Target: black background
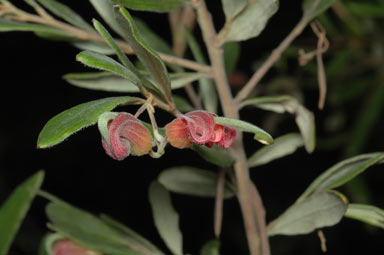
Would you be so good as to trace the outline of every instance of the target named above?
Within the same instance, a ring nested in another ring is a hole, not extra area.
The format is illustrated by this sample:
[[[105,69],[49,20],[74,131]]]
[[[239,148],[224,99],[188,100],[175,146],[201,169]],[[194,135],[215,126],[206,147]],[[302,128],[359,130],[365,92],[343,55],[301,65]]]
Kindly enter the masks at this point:
[[[96,214],[106,213],[123,222],[166,250],[154,226],[147,197],[147,187],[164,168],[180,165],[186,165],[215,169],[192,152],[178,150],[168,147],[165,155],[159,161],[148,157],[131,157],[122,162],[114,161],[105,154],[101,146],[99,134],[95,126],[79,132],[55,147],[43,150],[36,150],[37,137],[44,124],[57,113],[83,102],[115,95],[73,87],[62,80],[61,76],[69,72],[90,71],[74,60],[79,50],[63,42],[54,42],[38,38],[33,33],[0,33],[1,84],[0,143],[0,201],[4,201],[15,186],[40,169],[44,169],[46,175],[43,188],[74,205]],[[340,159],[338,151],[326,152],[316,151],[310,155],[301,149],[293,155],[251,171],[251,175],[263,198],[267,213],[267,219],[272,220],[292,204],[314,178]],[[184,252],[190,254],[197,254],[203,244],[213,238],[213,200],[172,194],[173,202],[180,215],[180,222],[184,237]],[[323,230],[327,239],[328,254],[348,254],[355,251],[371,254],[384,254],[383,230],[368,228],[363,224],[344,218],[339,225]],[[299,19],[301,12],[300,1],[281,1],[279,10],[261,36],[242,44],[242,53],[239,68],[250,73],[251,61],[263,55],[278,45]],[[37,197],[12,247],[12,255],[35,254],[41,238],[47,231],[44,207],[47,201]],[[235,199],[225,201],[222,241],[222,254],[247,254],[246,244],[239,206]],[[316,232],[305,236],[288,237],[282,236],[271,238],[272,254],[322,254]],[[166,39],[170,38],[166,15],[133,12],[145,20],[149,26],[160,33]],[[384,202],[381,186],[383,175],[379,170],[383,168],[379,166],[367,174],[376,197],[376,205],[384,208]],[[97,15],[88,1],[65,1],[89,21]],[[210,9],[217,19],[217,28],[221,25],[224,19],[219,1],[207,1]],[[308,99],[307,106],[314,111],[320,123],[324,114],[315,109],[316,97]],[[241,114],[246,118],[251,117],[254,123],[259,124],[259,112],[246,111]],[[159,110],[158,119],[161,124],[167,123],[172,118]],[[247,142],[248,151],[253,151],[261,145]],[[367,152],[381,149],[377,147],[367,148]],[[132,106],[121,110],[134,111]]]

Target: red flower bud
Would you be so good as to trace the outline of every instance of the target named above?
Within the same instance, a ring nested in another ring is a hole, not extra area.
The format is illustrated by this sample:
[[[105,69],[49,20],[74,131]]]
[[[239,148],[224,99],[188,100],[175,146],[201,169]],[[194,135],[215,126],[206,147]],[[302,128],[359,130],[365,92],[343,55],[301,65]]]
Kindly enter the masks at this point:
[[[236,129],[220,125],[214,123],[214,114],[203,111],[193,111],[179,117],[166,126],[166,133],[170,144],[175,147],[180,149],[189,147],[193,143],[204,144],[210,147],[215,143],[221,147],[226,149],[230,147],[236,134]]]
[[[58,240],[53,246],[53,250],[52,248],[53,255],[101,255],[101,253],[94,251],[88,249],[83,247],[69,239]]]
[[[141,124],[139,120],[132,115],[128,113],[120,112],[113,119],[109,121],[107,125],[108,133],[108,137],[102,137],[102,144],[107,154],[113,158],[117,160],[122,160],[131,154],[137,156],[141,156],[147,154],[151,150],[152,146],[152,137],[149,131]]]

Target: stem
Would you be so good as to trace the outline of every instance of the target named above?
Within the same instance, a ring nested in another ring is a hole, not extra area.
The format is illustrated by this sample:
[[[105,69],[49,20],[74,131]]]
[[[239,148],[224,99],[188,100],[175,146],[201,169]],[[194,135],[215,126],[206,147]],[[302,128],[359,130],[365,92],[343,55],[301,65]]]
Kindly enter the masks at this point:
[[[217,36],[213,23],[212,18],[205,4],[204,0],[191,0],[195,5],[197,11],[198,19],[202,32],[203,36],[208,52],[212,67],[213,77],[215,79],[218,92],[223,110],[225,116],[230,118],[239,119],[239,114],[236,102],[233,99],[226,75],[224,66],[222,50],[221,48],[217,47],[215,43]],[[231,152],[236,160],[234,166],[238,189],[238,197],[243,217],[250,253],[252,255],[256,255],[260,254],[260,242],[256,226],[249,185],[250,184],[249,173],[246,156],[242,140],[242,135],[239,134],[233,144]]]
[[[307,19],[302,18],[288,35],[280,44],[277,48],[273,50],[271,54],[259,69],[255,72],[251,78],[235,97],[235,101],[238,103],[245,99],[254,88],[274,64],[281,56],[281,55],[290,45],[293,41],[295,39],[300,35],[308,23]]]

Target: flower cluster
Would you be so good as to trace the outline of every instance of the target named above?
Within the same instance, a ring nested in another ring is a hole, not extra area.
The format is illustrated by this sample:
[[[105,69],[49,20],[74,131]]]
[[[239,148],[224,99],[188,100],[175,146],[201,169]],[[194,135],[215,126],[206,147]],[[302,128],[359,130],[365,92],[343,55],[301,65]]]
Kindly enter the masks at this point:
[[[215,123],[214,119],[215,115],[204,111],[194,111],[180,116],[166,126],[166,133],[170,144],[175,147],[180,149],[189,147],[193,143],[200,144],[204,144],[210,148],[214,143],[225,149],[230,147],[236,135],[236,129],[218,124]]]
[[[130,154],[140,156],[147,154],[151,151],[153,139],[149,131],[137,118],[130,114],[122,112],[118,113],[109,112],[102,115],[99,119],[99,129],[102,135],[102,144],[107,154],[114,159],[118,160],[122,160]],[[166,133],[169,143],[173,146],[181,149],[190,147],[192,143],[201,144],[211,147],[215,144],[225,149],[230,147],[236,135],[236,129],[215,123],[214,119],[215,115],[204,111],[194,111],[181,115],[166,126]]]

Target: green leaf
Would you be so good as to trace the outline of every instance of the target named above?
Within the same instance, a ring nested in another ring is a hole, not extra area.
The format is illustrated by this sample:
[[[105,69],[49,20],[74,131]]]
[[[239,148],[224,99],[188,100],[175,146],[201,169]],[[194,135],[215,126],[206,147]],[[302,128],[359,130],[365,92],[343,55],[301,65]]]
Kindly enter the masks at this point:
[[[77,41],[71,43],[73,46],[81,50],[86,50],[95,52],[106,55],[110,55],[114,53],[114,52],[109,46],[104,43],[97,42],[93,41]]]
[[[136,85],[128,80],[121,77],[108,72],[96,72],[98,73],[92,72],[94,73],[70,73],[63,76],[64,79],[70,84],[75,86],[92,90],[98,90],[112,92],[135,93],[140,92]]]
[[[307,234],[317,229],[337,224],[342,218],[346,212],[347,206],[343,196],[338,193],[331,191],[316,193],[302,201],[294,204],[290,207],[281,215],[271,223],[268,232],[269,236],[279,235],[292,235]]]
[[[368,168],[376,164],[384,163],[384,152],[375,152],[377,153],[362,154],[342,161],[336,164],[327,170],[312,182],[306,190],[300,197],[297,201],[300,201],[304,199],[314,192],[317,192],[338,187],[346,183],[358,175],[363,172]]]
[[[144,41],[153,49],[159,52],[161,52],[167,54],[172,55],[174,54],[172,49],[166,41],[150,29],[150,28],[145,22],[140,19],[136,17],[134,17],[135,22],[137,29],[143,40]]]
[[[91,3],[96,10],[99,14],[110,27],[118,34],[127,41],[127,35],[126,31],[129,29],[128,25],[124,20],[124,18],[118,10],[115,3],[111,0],[90,0]]]
[[[96,100],[81,104],[71,108],[55,116],[46,123],[39,135],[37,145],[38,148],[46,148],[58,144],[77,131],[88,126],[95,124],[102,113],[110,111],[117,106],[123,104],[133,104],[144,103],[144,100],[139,98],[125,96],[127,97],[113,97]]]
[[[308,153],[312,153],[315,148],[316,141],[315,130],[315,123],[313,113],[300,104],[296,99],[290,96],[285,95],[281,96],[259,97],[243,101],[239,107],[251,106],[259,108],[265,110],[272,111],[278,113],[283,113],[287,112],[295,116],[295,120],[298,127],[304,139],[305,147]]]
[[[249,2],[242,12],[237,15],[234,19],[230,21],[229,29],[225,37],[225,42],[232,41],[242,41],[258,36],[264,29],[269,19],[275,14],[278,9],[278,2],[275,0],[254,0]]]
[[[9,254],[8,252],[13,240],[19,229],[30,207],[33,200],[43,181],[44,177],[44,171],[40,171],[30,177],[16,188],[8,198],[2,205],[0,209],[0,254]]]
[[[134,242],[140,243],[140,245],[146,248],[151,251],[152,251],[152,254],[164,254],[158,248],[146,239],[136,232],[112,218],[106,215],[102,214],[99,218],[112,228],[120,232],[124,235],[126,235],[127,240],[128,239],[133,239]]]
[[[248,159],[248,163],[249,167],[253,167],[261,165],[266,164],[274,160],[288,155],[293,153],[300,147],[304,145],[303,139],[301,135],[297,133],[292,133],[276,138],[274,141],[274,143],[268,146],[265,146],[256,152]]]
[[[93,29],[82,17],[67,6],[57,1],[53,0],[39,0],[37,1],[43,5],[43,6],[56,15],[71,24],[78,27],[88,31],[94,31]]]
[[[151,205],[154,222],[157,229],[161,237],[167,246],[173,254],[178,255],[182,255],[182,234],[179,228],[179,215],[175,210],[172,204],[171,198],[169,193],[161,184],[156,181],[151,183],[149,190],[149,200]]]
[[[125,17],[126,21],[129,25],[129,29],[127,31],[127,38],[128,42],[132,48],[139,59],[142,63],[157,86],[159,86],[164,94],[168,102],[172,102],[170,81],[168,75],[167,70],[164,63],[157,53],[144,42],[138,33],[136,26],[132,18],[126,9],[120,8],[121,14]]]
[[[349,204],[347,210],[345,214],[345,218],[346,217],[364,222],[371,225],[384,229],[384,210],[380,208],[374,206],[362,204]]]
[[[309,22],[316,17],[328,9],[335,1],[336,0],[304,0],[302,5],[303,13],[303,18],[308,22]]]
[[[247,122],[240,120],[233,119],[222,117],[215,117],[215,123],[218,124],[230,126],[234,127],[240,130],[240,131],[249,132],[254,134],[254,139],[264,144],[271,144],[273,143],[273,139],[270,134],[267,133],[267,132],[260,128],[248,122]]]
[[[131,71],[113,59],[109,57],[95,52],[87,51],[83,51],[76,56],[76,60],[86,65],[97,69],[111,72],[127,79],[135,85],[140,86],[140,82],[137,76]]]
[[[93,90],[97,90],[113,92],[134,93],[140,92],[136,85],[128,80],[121,77],[108,72],[93,72],[91,73],[70,73],[63,76],[66,81],[72,85],[79,87]],[[178,73],[174,75],[172,73],[170,76],[172,89],[178,89],[183,87],[187,84],[196,80],[205,75],[206,74],[200,73]]]
[[[178,110],[183,113],[189,112],[194,110],[194,108],[192,106],[184,97],[176,95],[173,95],[173,100],[175,104],[177,110]]]
[[[36,32],[43,33],[53,34],[57,36],[68,37],[74,37],[71,33],[52,27],[44,25],[33,24],[29,23],[22,22],[12,21],[2,18],[0,18],[0,32],[22,31]]]
[[[115,230],[95,216],[77,208],[61,203],[49,203],[46,207],[46,212],[47,216],[52,223],[49,227],[58,232],[64,236],[73,240],[85,247],[103,253],[117,255],[141,255],[148,254],[147,250],[138,243],[131,239],[127,239],[126,236],[119,231]]]
[[[168,190],[176,193],[196,196],[207,197],[216,197],[216,188],[217,184],[218,174],[214,172],[197,168],[186,166],[178,166],[163,170],[159,176],[158,181]],[[231,185],[226,181],[224,193],[224,198],[230,198],[234,196],[234,193],[230,186]]]
[[[199,93],[202,99],[204,106],[205,109],[209,112],[213,113],[217,113],[218,103],[218,98],[216,90],[216,88],[213,83],[212,80],[206,78],[204,79],[200,79],[199,82],[200,93]],[[197,62],[202,64],[206,64],[206,61],[199,44],[193,35],[190,31],[186,29],[185,31],[188,44],[191,50],[193,55]]]
[[[224,11],[226,18],[227,21],[231,20],[234,18],[245,9],[248,3],[248,1],[246,0],[222,0],[223,11]]]
[[[241,48],[239,42],[228,42],[223,45],[223,50],[224,58],[225,68],[227,75],[230,75],[231,73],[235,68],[239,59],[240,55]]]
[[[187,3],[185,0],[112,0],[116,3],[121,4],[126,7],[135,10],[149,11],[162,12],[168,12],[184,5]]]
[[[202,248],[200,252],[200,255],[220,255],[220,241],[216,239],[215,239],[207,242]]]
[[[201,145],[193,144],[191,147],[191,149],[197,152],[202,158],[211,163],[217,165],[221,167],[228,167],[232,166],[234,162],[234,158],[232,157],[228,151],[220,147],[215,144],[210,148],[206,147],[205,145]]]
[[[53,255],[53,253],[52,249],[54,245],[55,242],[65,238],[64,236],[58,233],[47,233],[43,238],[40,243],[39,251],[39,255]]]
[[[348,10],[350,10],[352,14],[353,14],[359,17],[376,18],[384,18],[384,6],[374,2],[347,2],[349,3],[345,3]]]

